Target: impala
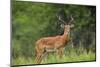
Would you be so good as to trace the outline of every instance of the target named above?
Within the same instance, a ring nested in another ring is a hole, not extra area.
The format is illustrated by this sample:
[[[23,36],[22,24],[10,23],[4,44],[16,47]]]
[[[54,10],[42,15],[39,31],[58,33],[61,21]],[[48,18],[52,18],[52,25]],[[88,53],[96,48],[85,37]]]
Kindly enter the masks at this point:
[[[59,56],[57,57],[61,57],[62,53],[62,49],[66,46],[69,40],[69,35],[71,27],[73,27],[73,25],[68,24],[64,24],[64,31],[63,35],[59,35],[51,37],[45,37],[40,39],[36,41],[36,45],[35,49],[36,55],[35,62],[38,64],[40,64],[44,55],[49,52],[57,52],[55,53]],[[59,17],[59,19],[60,19],[60,18]],[[72,20],[71,19],[71,21],[72,21]],[[65,23],[65,22],[64,21],[64,23]]]

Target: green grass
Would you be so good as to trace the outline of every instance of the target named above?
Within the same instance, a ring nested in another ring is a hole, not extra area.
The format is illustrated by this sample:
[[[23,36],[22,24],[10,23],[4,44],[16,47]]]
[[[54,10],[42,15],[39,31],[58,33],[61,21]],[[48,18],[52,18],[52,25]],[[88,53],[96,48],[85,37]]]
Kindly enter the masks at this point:
[[[63,57],[58,60],[56,59],[56,55],[54,54],[49,54],[48,57],[44,57],[41,64],[55,63],[59,63],[62,62],[60,63],[67,62],[65,63],[70,62],[74,62],[87,61],[95,61],[96,60],[95,57],[95,53],[94,53],[90,51],[88,54],[85,52],[78,55],[75,53],[71,52],[66,54],[66,56],[64,53]],[[31,64],[35,64],[34,61],[34,56],[33,58],[29,57],[31,58],[27,58],[23,56],[20,57],[12,59],[12,65],[22,65]]]

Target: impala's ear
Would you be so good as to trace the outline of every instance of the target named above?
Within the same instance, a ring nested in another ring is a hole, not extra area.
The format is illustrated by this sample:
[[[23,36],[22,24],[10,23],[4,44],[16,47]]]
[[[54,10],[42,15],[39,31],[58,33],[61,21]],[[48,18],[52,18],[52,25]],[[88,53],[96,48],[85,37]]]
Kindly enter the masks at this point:
[[[71,24],[70,27],[73,28],[74,26],[74,24]]]
[[[64,24],[61,24],[60,27],[63,28],[64,28]]]

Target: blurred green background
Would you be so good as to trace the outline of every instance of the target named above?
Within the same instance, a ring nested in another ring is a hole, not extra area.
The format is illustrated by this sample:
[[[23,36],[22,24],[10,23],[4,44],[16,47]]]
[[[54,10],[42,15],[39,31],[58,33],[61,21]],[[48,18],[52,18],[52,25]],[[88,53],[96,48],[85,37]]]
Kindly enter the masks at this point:
[[[63,33],[63,31],[59,31],[64,29],[61,29],[59,24],[57,23],[59,22],[57,16],[56,16],[59,10],[60,9],[64,9],[65,12],[67,16],[72,15],[73,15],[74,19],[74,23],[75,25],[74,29],[71,30],[71,40],[66,47],[64,53],[64,55],[60,62],[70,62],[87,61],[95,61],[96,59],[95,54],[96,56],[96,45],[95,41],[96,37],[96,7],[94,6],[75,5],[57,4],[51,3],[53,4],[47,3],[42,3],[30,2],[16,1],[12,1],[12,46],[12,51],[11,56],[12,54],[12,59],[11,61],[12,65],[17,65],[30,64],[34,64],[34,57],[35,59],[34,53],[35,55],[34,49],[36,40],[37,40],[43,37],[54,36],[59,35]],[[42,64],[49,63],[57,63],[56,59],[54,58],[56,57],[55,54],[51,53],[48,58],[49,59],[44,59],[42,62]],[[73,48],[72,46],[73,44]]]

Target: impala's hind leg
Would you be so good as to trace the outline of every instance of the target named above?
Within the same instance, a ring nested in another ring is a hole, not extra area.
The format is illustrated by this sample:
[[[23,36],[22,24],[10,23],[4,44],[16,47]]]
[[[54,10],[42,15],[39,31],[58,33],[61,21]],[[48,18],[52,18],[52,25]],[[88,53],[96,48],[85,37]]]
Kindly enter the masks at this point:
[[[48,57],[48,53],[46,52],[44,52],[43,56],[41,57],[43,57],[45,62],[47,62]]]
[[[38,50],[37,52],[36,50],[36,55],[35,62],[36,64],[40,64],[42,60],[43,52],[43,50]]]
[[[35,63],[37,64],[41,63],[40,62],[41,55],[39,54],[38,53],[35,59]]]

